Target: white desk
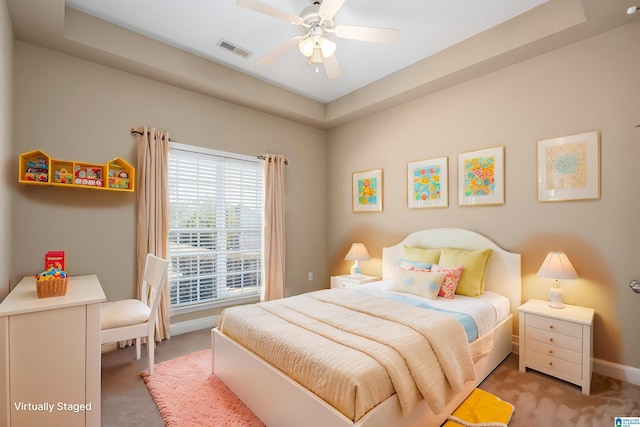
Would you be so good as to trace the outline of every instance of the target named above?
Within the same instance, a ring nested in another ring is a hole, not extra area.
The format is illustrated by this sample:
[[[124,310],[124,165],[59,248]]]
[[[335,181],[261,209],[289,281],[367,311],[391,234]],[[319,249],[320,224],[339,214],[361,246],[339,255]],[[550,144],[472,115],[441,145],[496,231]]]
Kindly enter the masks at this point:
[[[100,426],[100,305],[106,298],[96,275],[70,277],[66,295],[37,299],[35,278],[26,276],[10,293],[0,305],[0,427],[43,426]]]

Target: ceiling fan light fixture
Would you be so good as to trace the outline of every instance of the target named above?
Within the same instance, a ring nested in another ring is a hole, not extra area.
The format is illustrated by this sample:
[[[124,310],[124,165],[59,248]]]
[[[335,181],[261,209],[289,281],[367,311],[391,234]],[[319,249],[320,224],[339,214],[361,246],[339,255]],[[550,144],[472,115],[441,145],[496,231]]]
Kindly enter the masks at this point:
[[[316,42],[310,37],[306,37],[298,44],[299,50],[304,57],[311,57],[313,54],[315,48]]]
[[[331,56],[335,53],[336,49],[336,44],[324,37],[319,40],[318,44],[322,52],[322,55],[326,58],[327,58]]]

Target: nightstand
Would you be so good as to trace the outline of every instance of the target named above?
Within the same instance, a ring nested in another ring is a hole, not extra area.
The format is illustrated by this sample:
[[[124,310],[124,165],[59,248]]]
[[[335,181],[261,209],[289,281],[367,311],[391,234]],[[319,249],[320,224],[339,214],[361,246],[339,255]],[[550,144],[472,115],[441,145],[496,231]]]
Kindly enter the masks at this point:
[[[331,276],[331,288],[352,288],[362,284],[368,283],[381,280],[377,277],[362,275],[358,277],[349,275],[342,275],[338,276]]]
[[[519,314],[519,368],[521,372],[526,372],[526,368],[530,368],[580,386],[583,394],[589,395],[592,371],[593,328],[594,309],[568,305],[561,309],[552,308],[548,306],[549,301],[530,300],[518,308]]]

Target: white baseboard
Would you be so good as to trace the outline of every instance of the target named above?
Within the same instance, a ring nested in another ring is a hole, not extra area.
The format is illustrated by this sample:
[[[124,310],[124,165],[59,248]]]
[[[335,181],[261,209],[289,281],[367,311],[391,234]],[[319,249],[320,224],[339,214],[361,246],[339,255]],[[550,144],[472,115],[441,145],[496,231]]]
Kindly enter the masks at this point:
[[[635,385],[640,385],[640,369],[633,367],[619,364],[600,359],[594,358],[593,361],[593,371],[599,374],[612,378],[628,382]]]
[[[596,358],[592,358],[593,366],[593,372],[604,376],[623,381],[636,385],[640,385],[640,369],[630,366],[619,364]],[[514,335],[512,340],[513,348],[513,353],[519,354],[519,337]]]
[[[171,324],[170,329],[172,336],[192,332],[203,329],[212,329],[217,325],[219,317],[218,315],[190,320]]]

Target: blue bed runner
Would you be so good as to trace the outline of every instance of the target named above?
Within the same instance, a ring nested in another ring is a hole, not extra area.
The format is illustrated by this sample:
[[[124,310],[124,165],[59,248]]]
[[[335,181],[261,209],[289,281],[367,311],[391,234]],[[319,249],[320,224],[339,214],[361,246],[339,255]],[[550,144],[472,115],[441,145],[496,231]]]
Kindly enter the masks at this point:
[[[357,292],[364,295],[380,297],[401,302],[407,304],[417,307],[438,311],[449,315],[457,319],[464,329],[470,344],[478,338],[478,329],[473,317],[467,314],[435,307],[423,301],[418,300],[411,297],[388,292],[382,289],[370,287],[360,287],[353,289]]]

